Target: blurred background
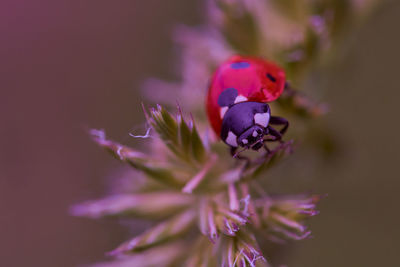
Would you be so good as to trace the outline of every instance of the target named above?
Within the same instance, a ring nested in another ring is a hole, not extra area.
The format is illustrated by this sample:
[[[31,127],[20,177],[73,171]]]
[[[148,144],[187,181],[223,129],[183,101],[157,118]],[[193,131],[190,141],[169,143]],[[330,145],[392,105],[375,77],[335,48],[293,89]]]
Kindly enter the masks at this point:
[[[167,79],[174,78],[177,52],[170,38],[174,26],[179,23],[194,25],[203,23],[203,2],[182,0],[78,1],[18,1],[4,0],[0,5],[0,250],[1,266],[76,266],[104,260],[104,253],[129,237],[129,230],[113,220],[91,220],[71,217],[68,213],[69,205],[105,195],[112,175],[121,165],[95,145],[86,134],[86,129],[90,127],[106,129],[109,135],[122,142],[135,144],[127,134],[133,129],[144,130],[139,86],[149,75]],[[379,8],[362,27],[358,29],[344,45],[343,54],[336,64],[321,74],[324,93],[323,98],[332,108],[325,121],[335,133],[341,145],[339,157],[312,171],[301,187],[329,195],[320,205],[321,214],[309,221],[315,238],[290,244],[286,262],[291,266],[400,266],[398,254],[400,233],[399,197],[400,177],[398,169],[400,141],[398,137],[400,130],[398,114],[400,45],[400,1],[393,1]]]

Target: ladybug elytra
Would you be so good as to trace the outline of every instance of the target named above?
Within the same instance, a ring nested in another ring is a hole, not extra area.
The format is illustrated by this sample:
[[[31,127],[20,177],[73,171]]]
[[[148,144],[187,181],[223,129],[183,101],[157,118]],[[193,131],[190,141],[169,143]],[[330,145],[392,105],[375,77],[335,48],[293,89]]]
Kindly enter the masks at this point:
[[[281,117],[271,116],[271,110],[267,103],[276,100],[282,93],[287,84],[284,71],[275,64],[265,60],[253,57],[234,56],[219,66],[215,72],[211,81],[209,88],[207,100],[207,109],[208,117],[214,131],[230,147],[233,154],[239,146],[248,149],[258,150],[263,146],[265,141],[281,141],[282,136],[287,129],[289,124],[287,120]],[[279,132],[270,125],[283,125],[283,127]]]

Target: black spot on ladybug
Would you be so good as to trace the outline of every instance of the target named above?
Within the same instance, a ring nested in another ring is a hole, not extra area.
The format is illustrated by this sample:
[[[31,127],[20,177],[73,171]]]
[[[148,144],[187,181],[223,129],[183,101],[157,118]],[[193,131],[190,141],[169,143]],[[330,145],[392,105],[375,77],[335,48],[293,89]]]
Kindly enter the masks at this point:
[[[242,69],[247,68],[251,65],[247,62],[234,62],[236,63],[232,63],[231,66],[234,69]]]
[[[266,76],[268,78],[273,82],[276,82],[276,78],[269,73],[267,73]]]
[[[228,88],[221,93],[218,98],[218,105],[222,107],[227,106],[233,105],[235,100],[238,95],[238,91],[234,88]]]

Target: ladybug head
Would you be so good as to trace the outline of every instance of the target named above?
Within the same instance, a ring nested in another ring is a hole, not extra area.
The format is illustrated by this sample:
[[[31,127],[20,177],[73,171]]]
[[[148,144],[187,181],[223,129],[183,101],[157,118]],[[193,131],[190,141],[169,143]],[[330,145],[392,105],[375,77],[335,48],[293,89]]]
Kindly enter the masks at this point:
[[[240,102],[229,107],[229,108],[226,112],[222,122],[221,138],[224,142],[232,147],[236,147],[240,146],[249,149],[257,150],[263,146],[263,136],[269,133],[267,128],[270,117],[270,109],[267,103],[253,102]]]
[[[265,134],[265,132],[263,128],[257,125],[254,125],[248,129],[238,137],[238,145],[245,148],[250,149],[257,150],[261,148],[263,144],[262,139],[263,141],[263,137]]]

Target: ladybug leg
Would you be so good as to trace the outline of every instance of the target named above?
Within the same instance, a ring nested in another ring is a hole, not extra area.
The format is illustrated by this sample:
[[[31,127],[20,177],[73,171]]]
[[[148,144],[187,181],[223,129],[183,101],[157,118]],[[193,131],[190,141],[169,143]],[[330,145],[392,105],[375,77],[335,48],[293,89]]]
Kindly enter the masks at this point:
[[[279,125],[277,126],[283,125],[284,127],[278,132],[282,135],[284,135],[287,130],[289,126],[289,121],[287,119],[280,117],[275,116],[271,116],[269,123],[269,124],[274,125]],[[272,128],[271,126],[270,128]]]
[[[271,151],[266,144],[266,142],[265,141],[267,141],[266,139],[263,144],[263,146],[266,151],[267,155],[271,153]]]
[[[282,134],[278,131],[272,127],[270,126],[268,126],[267,129],[268,129],[268,133],[269,137],[264,139],[263,146],[266,151],[267,155],[271,153],[272,152],[268,147],[266,143],[267,142],[271,142],[280,141],[278,142],[282,143]]]
[[[250,163],[250,158],[246,157],[247,156],[242,156],[238,153],[236,153],[236,152],[238,148],[239,147],[230,147],[230,153],[233,158],[237,158],[236,159],[245,161],[245,166],[248,166]]]
[[[293,140],[287,141],[289,142],[284,142],[282,139],[282,135],[280,131],[278,131],[272,127],[268,126],[269,133],[267,134],[271,135],[268,138],[264,139],[264,148],[266,151],[266,153],[264,157],[271,157],[276,153],[279,151],[289,149],[289,150],[291,154],[293,150],[292,148]],[[279,145],[274,148],[273,150],[269,149],[266,143],[268,142],[279,142]]]
[[[235,154],[237,150],[237,147],[232,147],[231,145],[230,149],[230,153],[232,157],[235,157]]]
[[[272,127],[270,126],[267,127],[268,131],[268,135],[272,136],[270,137],[265,139],[264,141],[268,141],[272,142],[277,141],[282,142],[282,133],[279,131],[278,131]]]
[[[283,134],[285,133],[289,125],[288,121],[286,119],[279,117],[271,117],[270,124],[279,125],[284,125],[284,127],[279,131],[269,125],[267,128],[268,136],[269,137],[264,139],[264,148],[266,151],[267,155],[273,154],[277,150],[281,147],[284,143],[282,139]],[[266,142],[279,142],[281,145],[277,147],[278,148],[272,151],[267,147]]]

